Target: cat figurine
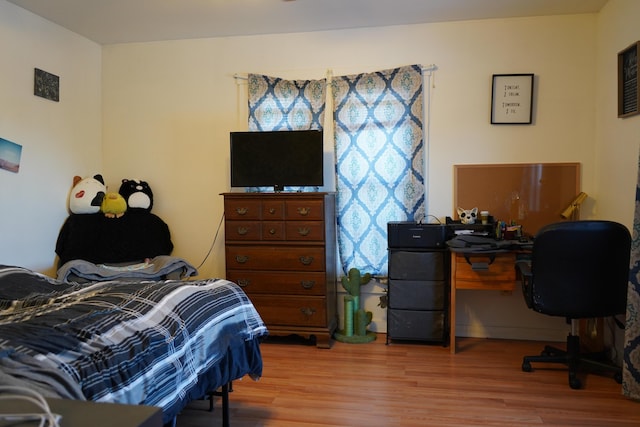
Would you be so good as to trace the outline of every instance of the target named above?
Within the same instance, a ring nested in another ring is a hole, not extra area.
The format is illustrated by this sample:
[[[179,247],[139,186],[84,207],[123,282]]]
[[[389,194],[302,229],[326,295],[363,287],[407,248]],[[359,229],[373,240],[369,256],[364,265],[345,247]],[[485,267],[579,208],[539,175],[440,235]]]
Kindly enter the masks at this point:
[[[467,210],[458,207],[457,210],[458,215],[462,224],[467,224],[469,225],[474,224],[477,218],[478,212],[478,208],[476,207],[472,208],[474,209]]]

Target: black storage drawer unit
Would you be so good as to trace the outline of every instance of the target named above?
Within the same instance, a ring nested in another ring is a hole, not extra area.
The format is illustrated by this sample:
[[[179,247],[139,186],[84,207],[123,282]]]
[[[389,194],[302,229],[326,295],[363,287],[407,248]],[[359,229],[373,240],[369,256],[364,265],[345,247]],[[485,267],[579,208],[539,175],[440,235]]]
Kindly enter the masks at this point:
[[[423,310],[438,310],[443,311],[446,307],[446,290],[442,285],[443,281],[412,281],[396,280],[390,279],[389,281],[393,291],[393,297],[388,303],[389,308],[393,309],[412,310],[410,309]]]
[[[445,334],[445,313],[441,311],[393,310],[389,312],[388,325],[394,332],[392,339],[407,340],[434,341],[440,341]]]
[[[407,340],[434,341],[446,345],[448,329],[448,288],[450,270],[449,263],[450,258],[445,246],[447,227],[442,225],[393,222],[388,224],[389,238],[388,242],[389,258],[388,304],[387,315],[387,345],[392,339]]]
[[[442,251],[430,251],[424,250],[422,251],[397,249],[389,247],[389,278],[404,280],[445,280],[447,272],[445,270],[444,260],[446,252]]]

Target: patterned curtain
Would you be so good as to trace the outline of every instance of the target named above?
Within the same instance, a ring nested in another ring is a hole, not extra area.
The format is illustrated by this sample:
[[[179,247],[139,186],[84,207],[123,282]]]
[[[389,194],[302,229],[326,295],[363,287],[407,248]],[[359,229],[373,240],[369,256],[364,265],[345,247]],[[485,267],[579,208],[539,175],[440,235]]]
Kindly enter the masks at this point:
[[[633,228],[633,239],[632,243],[628,294],[625,333],[625,337],[623,359],[623,394],[628,397],[635,399],[640,400],[640,160],[639,165],[638,179],[636,191],[636,204]]]
[[[410,220],[424,217],[424,186],[423,167],[424,161],[422,68],[418,65],[414,65],[371,73],[335,77],[332,82],[334,110],[338,214],[338,242],[342,267],[345,273],[352,268],[378,275],[387,275],[387,222]]]
[[[248,92],[249,112],[248,127],[250,131],[320,130],[323,128],[325,106],[326,80],[285,80],[278,78],[254,74],[248,74]],[[288,191],[317,191],[317,187],[284,187]],[[253,187],[246,190],[252,192],[262,192],[272,190],[268,187]]]
[[[303,130],[319,130],[323,128],[325,104],[326,80],[296,80],[292,81],[279,78],[253,74],[248,74],[249,115],[249,131]]]

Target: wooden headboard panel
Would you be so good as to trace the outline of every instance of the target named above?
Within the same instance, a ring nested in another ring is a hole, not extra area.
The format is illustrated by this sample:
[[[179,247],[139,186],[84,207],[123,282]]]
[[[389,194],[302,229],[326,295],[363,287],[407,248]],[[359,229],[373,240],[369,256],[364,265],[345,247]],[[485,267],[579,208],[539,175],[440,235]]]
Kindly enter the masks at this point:
[[[580,191],[580,163],[527,163],[525,164],[494,164],[454,165],[454,195],[453,218],[457,219],[457,206],[468,210],[476,206],[479,210],[488,210],[495,220],[509,221],[513,220],[522,225],[524,233],[533,235],[544,225],[563,220],[560,214],[574,199]]]

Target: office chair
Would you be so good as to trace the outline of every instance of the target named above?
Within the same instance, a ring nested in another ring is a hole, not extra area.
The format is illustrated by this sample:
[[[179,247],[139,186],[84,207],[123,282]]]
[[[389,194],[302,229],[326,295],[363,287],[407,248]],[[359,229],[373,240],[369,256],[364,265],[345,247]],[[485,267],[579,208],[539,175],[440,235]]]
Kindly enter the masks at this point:
[[[560,222],[545,226],[535,235],[530,261],[520,261],[516,264],[521,274],[524,298],[528,307],[543,314],[565,317],[572,327],[567,339],[565,351],[549,346],[545,347],[540,356],[527,356],[523,358],[522,371],[532,372],[531,362],[567,363],[569,384],[573,390],[583,387],[577,376],[580,367],[591,367],[598,371],[611,371],[619,384],[622,380],[621,368],[606,362],[606,353],[581,354],[579,337],[576,333],[576,319],[597,318],[625,314],[629,268],[631,237],[627,228],[617,222],[588,220]]]

